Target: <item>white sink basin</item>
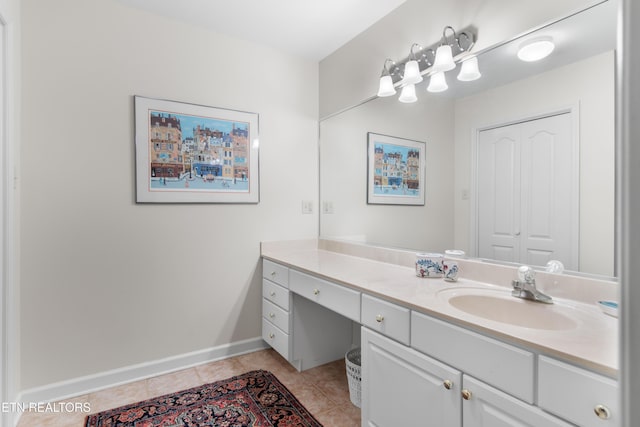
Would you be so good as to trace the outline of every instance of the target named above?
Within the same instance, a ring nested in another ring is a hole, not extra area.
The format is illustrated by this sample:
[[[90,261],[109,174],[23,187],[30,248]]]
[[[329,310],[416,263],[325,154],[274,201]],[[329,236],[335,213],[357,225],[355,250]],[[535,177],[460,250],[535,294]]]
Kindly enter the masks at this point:
[[[593,316],[590,312],[579,310],[576,306],[557,301],[552,304],[547,304],[526,300],[512,296],[510,291],[501,289],[481,288],[452,288],[439,291],[438,296],[445,299],[451,307],[467,314],[500,323],[532,329],[555,331],[562,331],[576,329],[584,318]]]

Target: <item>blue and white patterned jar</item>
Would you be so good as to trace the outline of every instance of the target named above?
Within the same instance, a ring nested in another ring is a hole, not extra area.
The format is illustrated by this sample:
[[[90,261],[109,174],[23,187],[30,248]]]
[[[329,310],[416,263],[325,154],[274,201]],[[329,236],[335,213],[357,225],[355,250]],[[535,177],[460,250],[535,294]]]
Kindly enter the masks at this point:
[[[445,258],[443,261],[443,268],[444,280],[454,282],[458,280],[458,274],[459,270],[458,263],[456,260]]]
[[[439,253],[418,253],[416,256],[416,276],[421,277],[443,277],[443,254]]]

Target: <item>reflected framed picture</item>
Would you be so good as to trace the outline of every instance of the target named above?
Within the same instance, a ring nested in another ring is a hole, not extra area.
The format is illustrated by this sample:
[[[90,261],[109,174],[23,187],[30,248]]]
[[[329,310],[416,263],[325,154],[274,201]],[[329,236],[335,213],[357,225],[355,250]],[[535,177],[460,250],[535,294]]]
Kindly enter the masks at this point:
[[[426,143],[397,137],[369,132],[367,136],[368,149],[367,204],[412,205],[425,205],[425,155]]]
[[[259,179],[258,114],[173,101],[135,96],[136,197],[137,203],[259,203]]]

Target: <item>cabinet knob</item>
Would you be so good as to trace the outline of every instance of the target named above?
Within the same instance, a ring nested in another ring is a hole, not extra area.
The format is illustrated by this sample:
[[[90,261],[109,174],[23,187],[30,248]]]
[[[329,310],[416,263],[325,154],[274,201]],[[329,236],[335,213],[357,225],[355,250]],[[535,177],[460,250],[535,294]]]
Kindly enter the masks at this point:
[[[318,295],[320,292],[320,290],[318,289],[314,289],[313,292],[314,295]]]
[[[611,415],[610,411],[606,406],[599,404],[594,407],[594,413],[601,419],[609,419]]]
[[[472,396],[472,394],[469,390],[465,389],[463,389],[461,393],[464,400],[470,400]]]
[[[384,316],[380,314],[378,314],[377,316],[376,314],[375,320],[379,323],[380,323],[384,320]]]
[[[269,316],[270,318],[274,318],[275,317],[275,313],[271,312],[270,311]]]
[[[450,390],[451,390],[453,386],[453,382],[449,380],[445,380],[444,382],[443,380],[443,385],[445,389]]]
[[[272,271],[271,274],[272,277],[275,277],[277,273],[274,271]]]
[[[274,333],[269,333],[269,338],[272,339],[276,336],[275,335]]]
[[[271,293],[270,291],[270,296],[273,297],[277,296],[276,295],[276,292],[272,291]]]

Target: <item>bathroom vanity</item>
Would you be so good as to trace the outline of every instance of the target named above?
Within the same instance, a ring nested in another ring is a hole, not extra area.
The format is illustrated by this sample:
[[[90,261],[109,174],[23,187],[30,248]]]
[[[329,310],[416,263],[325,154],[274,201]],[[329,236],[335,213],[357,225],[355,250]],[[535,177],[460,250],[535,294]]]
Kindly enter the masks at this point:
[[[616,299],[616,283],[561,275],[543,275],[539,280],[540,286],[554,298],[555,304],[542,304],[511,297],[511,279],[515,278],[515,268],[461,259],[461,279],[454,283],[435,278],[417,278],[411,265],[414,253],[320,240],[263,243],[263,339],[300,371],[343,357],[354,344],[362,346],[362,426],[434,425],[441,426],[620,426],[617,380],[617,319],[601,312],[594,304],[598,299]]]

